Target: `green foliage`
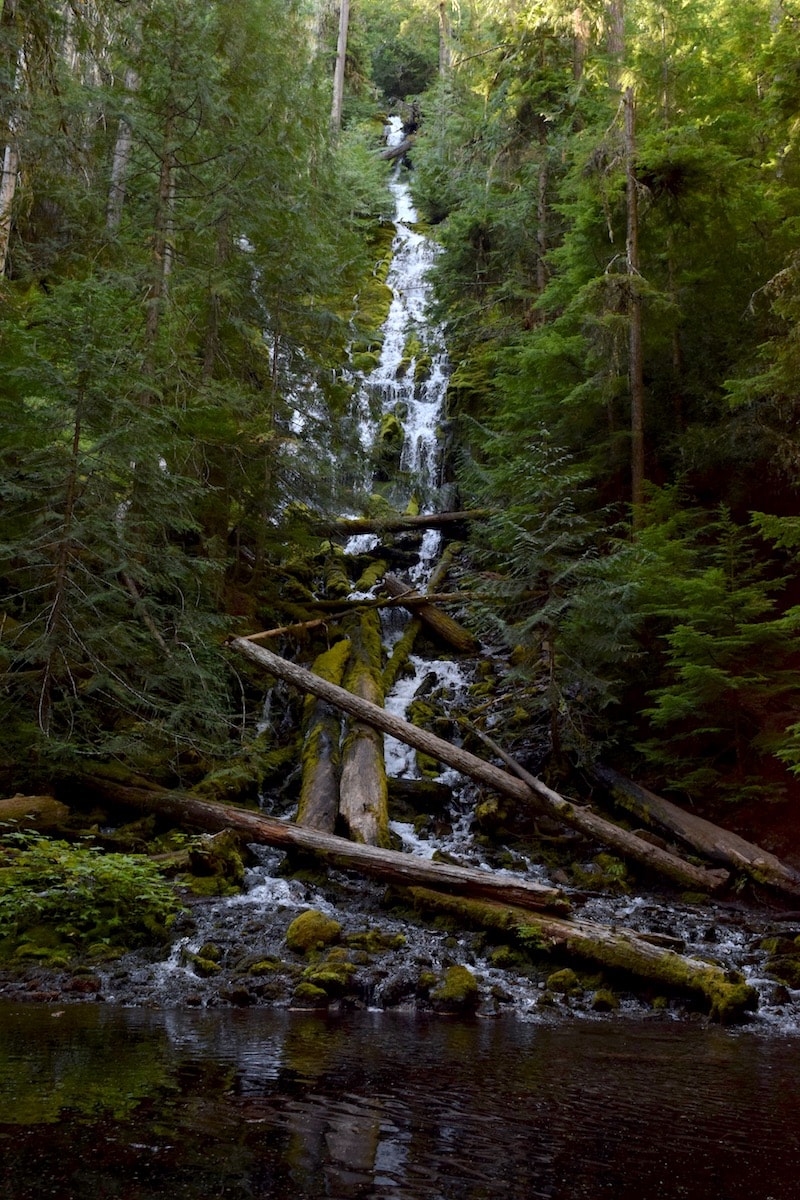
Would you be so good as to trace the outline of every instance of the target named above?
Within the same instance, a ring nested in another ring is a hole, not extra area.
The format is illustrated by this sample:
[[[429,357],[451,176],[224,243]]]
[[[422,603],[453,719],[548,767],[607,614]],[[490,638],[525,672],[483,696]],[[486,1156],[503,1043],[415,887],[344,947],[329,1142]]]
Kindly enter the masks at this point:
[[[106,853],[30,834],[8,834],[0,848],[0,957],[11,961],[42,960],[51,965],[65,965],[75,956],[87,956],[99,961],[114,956],[129,948],[167,940],[170,924],[180,907],[174,888],[164,880],[156,866],[139,856]]]

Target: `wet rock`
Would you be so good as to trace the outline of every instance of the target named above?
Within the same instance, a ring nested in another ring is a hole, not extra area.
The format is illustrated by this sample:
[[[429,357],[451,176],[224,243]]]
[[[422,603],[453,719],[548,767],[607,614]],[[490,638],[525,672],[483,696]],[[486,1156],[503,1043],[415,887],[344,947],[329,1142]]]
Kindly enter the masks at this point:
[[[431,993],[431,1001],[435,1009],[442,1012],[474,1012],[478,1005],[479,997],[478,981],[466,966],[456,965],[449,968],[439,984]]]
[[[293,920],[286,932],[286,941],[289,948],[297,953],[305,954],[310,951],[321,950],[340,940],[342,927],[339,922],[315,909],[309,909]]]

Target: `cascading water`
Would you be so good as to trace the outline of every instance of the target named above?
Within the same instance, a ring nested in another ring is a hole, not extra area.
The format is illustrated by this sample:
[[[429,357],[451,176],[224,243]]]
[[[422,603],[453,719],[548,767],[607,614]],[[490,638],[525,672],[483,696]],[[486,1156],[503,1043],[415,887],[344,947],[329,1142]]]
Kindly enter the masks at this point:
[[[427,929],[382,911],[379,890],[345,875],[330,871],[327,884],[280,878],[281,852],[258,850],[258,864],[248,870],[245,894],[200,907],[184,920],[185,928],[166,963],[136,959],[105,974],[106,997],[130,1003],[240,1004],[289,1002],[292,986],[274,983],[270,974],[285,952],[286,925],[301,911],[313,907],[336,918],[350,933],[379,925],[384,936],[405,942],[386,960],[362,971],[361,998],[367,1006],[415,1007],[415,982],[421,971],[440,971],[455,962],[467,964],[481,980],[482,1012],[490,1014],[508,1009],[531,1020],[550,1021],[569,1015],[597,1019],[588,994],[585,1002],[548,996],[543,978],[498,961],[478,936]],[[398,166],[391,184],[396,208],[392,266],[387,280],[394,296],[383,331],[383,348],[377,367],[354,388],[354,418],[368,465],[387,417],[395,418],[404,431],[396,478],[391,481],[391,502],[401,512],[413,498],[423,512],[435,512],[440,502],[441,438],[447,380],[447,360],[441,331],[426,319],[431,289],[428,276],[436,248],[414,228],[417,219],[407,182]],[[764,936],[794,937],[800,930],[790,923],[796,913],[770,919],[733,904],[700,906],[627,894],[613,896],[583,892],[573,896],[575,909],[582,917],[664,938],[693,957],[710,959],[741,972],[760,994],[759,1028],[800,1030],[800,994],[764,976]],[[486,867],[487,852],[473,837],[474,788],[449,771],[438,778],[451,789],[452,800],[441,820],[425,828],[404,819],[390,823],[403,848],[426,858],[440,853],[465,865]],[[441,708],[457,704],[467,685],[463,668],[451,659],[414,655],[386,701],[387,710],[404,717],[417,694],[435,695]],[[439,550],[440,534],[429,530],[407,572],[413,586],[425,589]],[[387,774],[400,781],[419,778],[415,752],[389,737],[385,740]],[[220,975],[198,972],[197,959],[210,941],[226,947]],[[546,868],[513,854],[516,877],[548,883]],[[404,619],[397,608],[383,618],[388,651],[401,635]],[[371,534],[351,538],[345,549],[352,556],[375,550],[378,538]],[[643,1002],[625,993],[620,1004],[624,1015],[651,1011]],[[388,134],[390,146],[402,140],[401,120],[393,117]],[[374,480],[365,467],[362,489],[369,494]]]

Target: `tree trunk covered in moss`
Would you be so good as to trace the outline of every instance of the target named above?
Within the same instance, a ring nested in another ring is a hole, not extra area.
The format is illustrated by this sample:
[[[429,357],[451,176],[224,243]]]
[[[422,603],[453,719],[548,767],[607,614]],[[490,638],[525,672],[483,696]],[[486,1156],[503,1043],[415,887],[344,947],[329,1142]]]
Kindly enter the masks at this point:
[[[688,812],[666,799],[627,779],[609,767],[596,766],[592,773],[619,806],[632,813],[645,824],[655,825],[676,835],[688,845],[713,861],[722,862],[746,874],[756,881],[794,897],[800,896],[800,873],[763,848],[699,816]]]
[[[387,786],[382,735],[371,725],[358,719],[350,724],[343,746],[339,801],[339,813],[352,840],[368,845],[389,846]],[[350,629],[351,655],[345,682],[347,690],[374,708],[383,705],[382,670],[382,642],[379,616],[375,610],[367,610],[357,618]]]
[[[704,997],[714,1018],[726,1023],[737,1020],[757,1007],[757,994],[741,977],[712,964],[685,956],[653,944],[633,931],[608,927],[592,922],[538,913],[534,917],[520,909],[489,899],[480,902],[431,892],[423,888],[411,888],[411,895],[420,910],[450,915],[467,924],[508,931],[534,947],[546,952],[556,945],[571,955],[654,982],[672,991],[698,993]]]
[[[91,777],[81,781],[84,788],[111,803],[167,818],[182,826],[213,831],[228,829],[236,831],[248,842],[284,849],[294,848],[309,852],[340,869],[352,870],[384,882],[406,886],[415,884],[474,897],[492,896],[522,909],[568,911],[569,903],[558,889],[488,871],[439,863],[413,855],[354,842],[229,805],[197,798],[187,793],[121,785],[100,777]]]
[[[69,808],[49,795],[41,795],[29,796],[18,794],[12,797],[0,799],[0,828],[52,829],[62,824],[69,815]]]
[[[302,779],[297,817],[297,823],[306,827],[330,833],[334,831],[339,805],[339,779],[341,720],[340,712],[326,701],[306,696],[303,721]],[[315,673],[335,684],[341,683],[351,647],[348,639],[343,639],[317,657],[313,665]]]
[[[479,647],[476,639],[452,618],[431,604],[426,602],[415,589],[391,573],[386,573],[383,586],[390,596],[403,602],[407,599],[415,617],[426,624],[430,630],[449,644],[452,648],[461,653],[476,653]]]
[[[543,811],[650,870],[663,875],[687,889],[702,891],[715,891],[728,883],[728,872],[697,867],[612,824],[589,809],[575,804],[532,777],[530,784],[514,777],[503,770],[444,740],[397,717],[364,698],[330,684],[303,668],[239,637],[228,643],[236,650],[277,677],[301,689],[328,700],[360,720],[434,757],[478,782],[486,785],[523,804],[534,804]]]

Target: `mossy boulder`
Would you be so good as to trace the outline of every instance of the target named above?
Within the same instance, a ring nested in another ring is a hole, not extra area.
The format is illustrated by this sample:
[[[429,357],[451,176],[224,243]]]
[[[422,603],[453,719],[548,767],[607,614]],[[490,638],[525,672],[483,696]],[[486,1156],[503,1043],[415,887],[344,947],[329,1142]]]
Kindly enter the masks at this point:
[[[311,909],[302,913],[292,921],[286,932],[286,942],[290,949],[301,954],[322,950],[338,942],[341,936],[341,926],[339,922],[315,909]]]
[[[594,994],[591,1003],[592,1011],[605,1013],[615,1011],[619,1008],[619,1000],[615,994],[609,989],[605,988],[599,988]]]
[[[546,981],[546,987],[550,992],[568,995],[579,995],[583,990],[575,971],[570,968],[564,968],[551,974]]]
[[[447,969],[439,984],[431,991],[430,998],[437,1011],[450,1012],[474,1012],[479,1003],[479,990],[476,978],[466,966],[456,965]]]
[[[303,974],[303,980],[321,990],[331,998],[337,998],[341,996],[348,990],[351,980],[357,969],[355,965],[344,957],[346,951],[333,950],[323,961],[307,968]]]
[[[307,981],[303,981],[297,987],[293,995],[293,1003],[305,1007],[322,1008],[327,1007],[329,1000],[328,994],[321,988]]]

